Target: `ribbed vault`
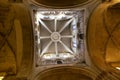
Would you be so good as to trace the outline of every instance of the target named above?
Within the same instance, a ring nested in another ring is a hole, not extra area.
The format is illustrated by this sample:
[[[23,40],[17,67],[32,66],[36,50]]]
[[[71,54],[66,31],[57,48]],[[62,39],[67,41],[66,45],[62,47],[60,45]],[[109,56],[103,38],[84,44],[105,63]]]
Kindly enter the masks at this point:
[[[120,67],[120,53],[119,55],[120,51],[119,47],[120,45],[120,37],[118,36],[120,33],[120,2],[115,2],[118,0],[114,0],[111,2],[107,2],[106,4],[106,2],[102,4],[97,8],[96,9],[93,13],[89,22],[88,31],[88,41],[89,53],[91,57],[92,60],[97,67],[102,70],[113,75],[118,77],[120,80],[120,71],[116,69],[116,68]],[[95,19],[98,18],[98,20]]]

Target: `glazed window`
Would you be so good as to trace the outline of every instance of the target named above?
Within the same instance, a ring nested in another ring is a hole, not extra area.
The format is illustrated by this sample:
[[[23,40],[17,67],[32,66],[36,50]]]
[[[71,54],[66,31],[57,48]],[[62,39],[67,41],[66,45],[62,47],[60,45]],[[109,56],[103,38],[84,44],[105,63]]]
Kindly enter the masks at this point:
[[[3,80],[4,77],[2,76],[0,76],[0,80]]]
[[[83,62],[84,60],[84,31],[84,15],[85,11],[83,10],[37,10],[33,12],[34,16],[34,33],[35,49],[35,53],[37,56],[37,65],[41,65],[56,64],[70,64],[74,63]]]

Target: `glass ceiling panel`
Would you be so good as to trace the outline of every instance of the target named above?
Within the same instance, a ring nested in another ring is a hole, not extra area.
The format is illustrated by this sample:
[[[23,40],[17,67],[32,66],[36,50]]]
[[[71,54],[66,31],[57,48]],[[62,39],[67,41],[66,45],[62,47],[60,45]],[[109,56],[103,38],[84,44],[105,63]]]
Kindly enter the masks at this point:
[[[34,33],[35,39],[34,37],[35,43],[35,55],[36,53],[38,57],[37,61],[37,65],[41,65],[58,64],[67,64],[83,62],[84,60],[84,25],[84,15],[85,11],[84,9],[82,10],[38,10],[34,11]]]

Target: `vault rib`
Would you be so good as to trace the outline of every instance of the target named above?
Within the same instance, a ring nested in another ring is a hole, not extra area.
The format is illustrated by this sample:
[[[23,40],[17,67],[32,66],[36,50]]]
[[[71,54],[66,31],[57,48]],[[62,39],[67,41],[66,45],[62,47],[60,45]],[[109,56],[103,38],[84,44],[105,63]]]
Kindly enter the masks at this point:
[[[73,20],[73,18],[71,19],[67,22],[66,23],[60,30],[59,33],[60,33],[70,24]]]
[[[58,54],[58,44],[59,43],[55,42],[55,50],[57,56]]]
[[[41,19],[39,19],[40,22],[51,34],[52,32],[46,25]]]
[[[52,43],[52,42],[51,40],[43,50],[41,53],[41,56],[46,52]]]
[[[54,27],[56,33],[57,30],[57,19],[55,18],[54,23]]]
[[[63,38],[73,38],[73,35],[63,35],[65,36],[60,36]]]
[[[40,39],[48,39],[52,37],[49,36],[40,36]]]
[[[72,54],[73,54],[73,51],[72,50],[67,47],[69,46],[67,46],[61,41],[59,41],[63,46],[66,50]]]

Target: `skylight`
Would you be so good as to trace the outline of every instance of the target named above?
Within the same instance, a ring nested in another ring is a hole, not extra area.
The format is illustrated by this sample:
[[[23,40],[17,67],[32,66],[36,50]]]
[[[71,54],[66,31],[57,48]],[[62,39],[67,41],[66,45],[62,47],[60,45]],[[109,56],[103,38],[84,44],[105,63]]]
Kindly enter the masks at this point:
[[[56,64],[61,64],[76,63],[81,62],[83,61],[84,51],[84,39],[78,36],[83,35],[84,35],[84,14],[84,10],[36,10],[36,12],[34,14],[34,21],[35,19],[34,25],[35,23],[34,27],[35,45],[35,54],[39,55],[38,56],[37,65],[41,65]]]

